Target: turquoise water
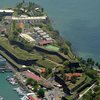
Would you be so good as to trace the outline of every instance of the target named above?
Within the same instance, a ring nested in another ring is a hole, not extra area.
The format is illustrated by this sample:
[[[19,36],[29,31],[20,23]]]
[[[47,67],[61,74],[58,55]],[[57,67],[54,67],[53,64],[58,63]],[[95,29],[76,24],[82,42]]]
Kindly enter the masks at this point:
[[[4,100],[21,100],[18,98],[20,98],[17,93],[17,92],[12,89],[16,87],[14,86],[13,86],[7,82],[9,81],[6,80],[7,76],[13,75],[10,73],[0,73],[0,96],[4,97]]]
[[[100,57],[100,0],[28,0],[29,1],[34,1],[44,7],[46,11],[50,17],[53,22],[54,27],[59,30],[62,36],[67,40],[71,41],[72,45],[73,48],[76,54],[85,58],[89,57],[93,57],[94,59],[99,61]],[[23,0],[2,0],[4,1],[0,2],[0,7],[4,7],[11,6],[17,2]]]

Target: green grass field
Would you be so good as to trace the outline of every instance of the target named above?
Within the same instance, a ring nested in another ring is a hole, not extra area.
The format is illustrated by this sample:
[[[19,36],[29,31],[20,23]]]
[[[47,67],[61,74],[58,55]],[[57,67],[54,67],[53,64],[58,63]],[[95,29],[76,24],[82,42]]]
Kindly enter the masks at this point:
[[[59,50],[59,48],[55,46],[49,45],[43,47],[47,48],[46,49],[58,52]]]

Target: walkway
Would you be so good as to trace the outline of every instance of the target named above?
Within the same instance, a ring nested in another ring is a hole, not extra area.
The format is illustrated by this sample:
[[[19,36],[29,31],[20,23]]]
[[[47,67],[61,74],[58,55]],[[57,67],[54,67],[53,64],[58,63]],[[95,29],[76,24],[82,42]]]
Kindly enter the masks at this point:
[[[78,99],[81,99],[83,96],[84,95],[92,88],[95,86],[95,83],[87,89],[84,93],[80,94]]]

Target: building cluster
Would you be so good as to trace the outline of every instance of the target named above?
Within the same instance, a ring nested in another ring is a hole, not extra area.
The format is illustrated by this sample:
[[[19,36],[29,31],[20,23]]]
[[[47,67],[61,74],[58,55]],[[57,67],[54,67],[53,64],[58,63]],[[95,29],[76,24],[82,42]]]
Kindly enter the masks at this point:
[[[13,16],[14,12],[14,10],[5,9],[7,10],[3,9],[0,9],[0,17],[5,17],[3,18],[7,21],[13,22],[12,21],[20,22],[21,21],[24,23],[29,23],[36,24],[40,24],[46,22],[47,18],[47,16],[46,15],[40,16],[33,16],[35,17],[26,15],[22,15],[15,17],[17,16]]]
[[[37,34],[37,36],[38,36],[42,39],[37,43],[41,46],[53,43],[53,39],[48,35],[50,34],[48,34],[41,29],[42,28],[36,27],[35,26],[34,30]]]
[[[21,37],[27,41],[32,43],[37,44],[41,46],[42,46],[53,43],[53,39],[50,37],[48,33],[43,31],[40,27],[34,27],[32,31],[34,32],[28,32],[24,33],[24,32],[20,34],[20,38]]]

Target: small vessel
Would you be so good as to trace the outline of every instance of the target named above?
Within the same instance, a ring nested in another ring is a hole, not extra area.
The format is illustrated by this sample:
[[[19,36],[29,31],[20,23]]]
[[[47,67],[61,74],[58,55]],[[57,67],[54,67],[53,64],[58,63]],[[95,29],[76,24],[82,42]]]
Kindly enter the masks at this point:
[[[24,97],[20,98],[20,100],[28,100],[30,99],[26,96],[22,96]]]
[[[26,92],[20,87],[12,89],[16,91],[17,91],[18,94],[22,96],[26,95]]]
[[[13,85],[17,85],[18,84],[14,78],[13,77],[9,77],[9,75],[6,79],[7,81]]]

